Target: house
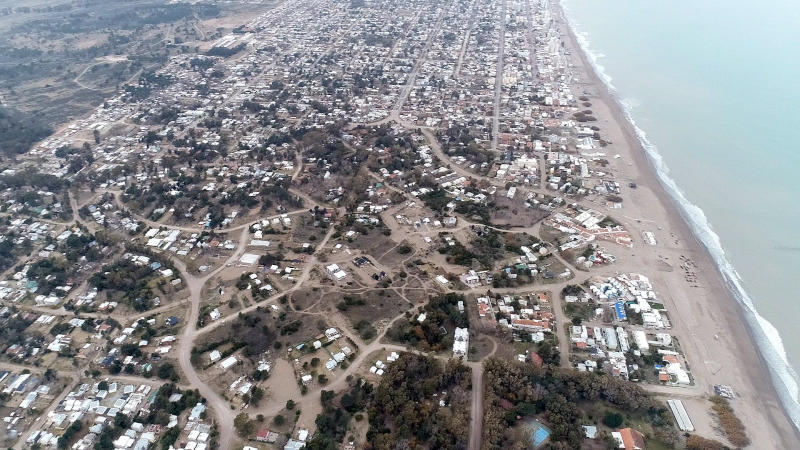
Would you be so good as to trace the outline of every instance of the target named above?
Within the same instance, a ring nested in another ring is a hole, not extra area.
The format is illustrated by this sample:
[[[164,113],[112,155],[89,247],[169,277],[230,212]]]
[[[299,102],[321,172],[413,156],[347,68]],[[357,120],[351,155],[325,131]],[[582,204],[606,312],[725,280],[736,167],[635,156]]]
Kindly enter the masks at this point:
[[[192,421],[197,421],[201,416],[206,409],[205,405],[202,403],[197,403],[192,409],[190,413],[189,420]]]
[[[469,345],[469,333],[467,328],[462,328],[456,327],[454,332],[453,353],[453,358],[463,358],[467,356]]]
[[[514,319],[512,319],[511,324],[515,330],[532,332],[545,331],[549,332],[552,331],[550,322],[542,320]]]
[[[479,297],[476,299],[477,303],[480,317],[485,317],[491,310],[491,306],[488,297]]]
[[[307,443],[291,439],[290,438],[284,446],[284,450],[298,450],[305,447]]]
[[[348,275],[336,264],[331,264],[325,267],[330,277],[337,281],[344,279]]]
[[[210,312],[209,315],[212,320],[218,320],[221,316],[221,314],[218,308],[216,308]]]
[[[283,450],[297,450],[306,446],[306,442],[309,436],[308,430],[300,429],[298,433],[297,439],[289,439],[285,445]]]
[[[237,363],[237,360],[235,356],[230,356],[224,360],[220,363],[220,367],[224,370],[226,370],[233,366],[233,365]]]
[[[613,438],[617,443],[617,448],[628,450],[645,450],[645,440],[643,434],[638,431],[631,428],[625,428],[611,433]]]
[[[214,351],[210,352],[209,356],[211,363],[213,363],[217,361],[221,358],[221,353],[217,350],[212,350]]]
[[[275,443],[279,435],[276,433],[272,432],[266,427],[260,430],[256,435],[255,440],[261,442],[271,443]]]

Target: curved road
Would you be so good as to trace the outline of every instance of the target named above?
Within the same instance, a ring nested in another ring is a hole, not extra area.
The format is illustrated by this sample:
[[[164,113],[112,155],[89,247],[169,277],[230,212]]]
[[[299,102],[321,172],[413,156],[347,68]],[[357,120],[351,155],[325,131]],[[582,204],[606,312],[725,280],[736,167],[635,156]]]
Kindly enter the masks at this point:
[[[247,247],[246,242],[249,232],[248,226],[241,226],[241,233],[237,250],[219,267],[201,277],[190,274],[182,261],[175,259],[174,264],[186,281],[190,294],[190,308],[184,329],[181,335],[178,356],[179,364],[188,384],[197,387],[201,394],[212,408],[216,417],[219,434],[219,448],[228,449],[232,448],[235,437],[233,433],[233,414],[229,403],[201,379],[191,362],[191,351],[197,337],[237,318],[239,314],[226,316],[201,329],[197,329],[196,325],[202,300],[202,292],[207,282],[222,270],[238,259]],[[247,313],[257,308],[274,302],[284,295],[297,289],[307,280],[312,269],[318,261],[316,255],[327,243],[336,230],[330,226],[328,231],[307,262],[300,276],[292,288],[272,296],[266,300],[243,309],[238,313]]]

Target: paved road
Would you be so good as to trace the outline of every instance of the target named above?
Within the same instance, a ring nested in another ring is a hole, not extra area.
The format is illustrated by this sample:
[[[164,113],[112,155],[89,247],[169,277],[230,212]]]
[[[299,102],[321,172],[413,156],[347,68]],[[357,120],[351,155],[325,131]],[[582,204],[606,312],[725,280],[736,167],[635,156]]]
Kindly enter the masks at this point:
[[[468,22],[467,28],[464,35],[459,53],[459,55],[454,72],[454,78],[459,78],[460,74],[466,52],[474,26],[477,11],[476,8],[477,0],[473,0],[470,10],[470,16]]]
[[[448,6],[440,11],[434,26],[429,32],[424,46],[405,84],[391,113],[390,117],[398,115],[410,94],[417,76],[421,67],[426,60],[430,48],[436,35],[441,31],[441,25],[444,17],[455,2],[451,2]]]
[[[530,66],[530,72],[529,74],[532,82],[536,82],[538,79],[538,68],[536,64],[536,56],[535,43],[536,43],[533,26],[535,22],[534,21],[533,9],[531,6],[531,0],[526,0],[525,4],[528,20],[528,25],[526,33],[526,39],[529,46],[529,56],[528,58]]]
[[[502,2],[500,23],[499,44],[496,66],[495,81],[493,110],[492,129],[491,150],[496,150],[499,131],[500,101],[502,94],[502,88],[504,64],[506,16],[507,2],[504,0]]]

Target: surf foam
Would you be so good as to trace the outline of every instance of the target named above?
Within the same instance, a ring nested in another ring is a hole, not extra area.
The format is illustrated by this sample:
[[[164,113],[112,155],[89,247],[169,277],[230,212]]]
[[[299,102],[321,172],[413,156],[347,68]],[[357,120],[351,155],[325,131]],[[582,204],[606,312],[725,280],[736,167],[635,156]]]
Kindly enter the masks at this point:
[[[788,361],[784,345],[777,329],[766,319],[758,313],[751,298],[744,288],[741,278],[726,256],[719,237],[713,230],[711,225],[701,208],[689,201],[669,173],[669,169],[657,148],[647,137],[646,132],[637,125],[632,115],[631,102],[623,101],[612,82],[612,78],[598,60],[606,55],[591,52],[588,33],[578,31],[572,21],[566,20],[583,52],[588,58],[594,71],[604,83],[623,112],[626,120],[631,124],[648,157],[655,168],[658,179],[668,193],[677,203],[682,216],[687,220],[694,234],[708,250],[729,288],[744,309],[744,316],[756,341],[757,346],[766,362],[774,385],[782,404],[794,426],[800,430],[800,388],[797,374]],[[566,13],[568,9],[566,3],[562,1],[562,6]]]

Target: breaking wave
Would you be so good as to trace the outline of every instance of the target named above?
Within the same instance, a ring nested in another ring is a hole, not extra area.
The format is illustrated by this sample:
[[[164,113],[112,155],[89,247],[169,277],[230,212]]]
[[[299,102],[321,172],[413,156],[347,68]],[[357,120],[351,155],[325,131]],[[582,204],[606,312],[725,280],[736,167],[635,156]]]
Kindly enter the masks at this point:
[[[577,30],[572,22],[567,21],[584,53],[588,58],[596,74],[606,85],[613,97],[620,106],[626,118],[632,126],[655,169],[660,182],[668,193],[678,203],[680,212],[689,224],[693,232],[708,250],[729,288],[744,309],[746,320],[756,341],[757,346],[766,362],[774,385],[785,410],[796,428],[800,429],[800,388],[797,374],[788,361],[783,342],[777,329],[766,319],[758,313],[751,298],[744,288],[741,277],[727,258],[719,237],[713,230],[706,216],[701,208],[689,201],[672,177],[664,160],[654,144],[650,142],[644,130],[638,127],[631,113],[632,102],[621,99],[612,82],[612,77],[605,72],[605,68],[597,61],[606,55],[590,51],[588,35]]]

